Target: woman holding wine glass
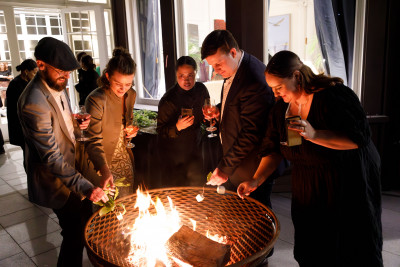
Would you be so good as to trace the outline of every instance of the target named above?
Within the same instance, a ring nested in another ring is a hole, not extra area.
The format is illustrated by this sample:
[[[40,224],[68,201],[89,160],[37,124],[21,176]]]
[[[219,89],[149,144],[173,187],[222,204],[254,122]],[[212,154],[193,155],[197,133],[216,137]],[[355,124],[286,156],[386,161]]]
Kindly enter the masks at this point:
[[[100,87],[94,90],[87,98],[85,104],[86,110],[91,116],[91,122],[86,134],[89,140],[84,143],[85,150],[80,161],[83,174],[95,184],[105,189],[108,185],[113,186],[113,180],[119,178],[125,177],[132,186],[119,188],[119,197],[133,193],[134,165],[134,159],[131,149],[127,147],[127,140],[137,135],[138,128],[130,129],[133,131],[125,130],[132,124],[133,116],[133,108],[136,96],[136,92],[132,87],[136,69],[136,65],[129,52],[122,48],[116,48],[113,52],[113,56],[109,61],[98,82]]]
[[[200,125],[204,118],[202,109],[205,99],[209,99],[209,94],[207,88],[201,83],[195,81],[197,65],[194,59],[188,56],[183,56],[177,60],[176,75],[177,83],[165,93],[159,103],[157,125],[157,131],[159,135],[159,149],[165,170],[163,173],[163,186],[177,186],[200,185],[204,184],[206,175],[202,167],[202,158],[200,146],[201,136]],[[167,172],[170,176],[168,177],[164,176]]]

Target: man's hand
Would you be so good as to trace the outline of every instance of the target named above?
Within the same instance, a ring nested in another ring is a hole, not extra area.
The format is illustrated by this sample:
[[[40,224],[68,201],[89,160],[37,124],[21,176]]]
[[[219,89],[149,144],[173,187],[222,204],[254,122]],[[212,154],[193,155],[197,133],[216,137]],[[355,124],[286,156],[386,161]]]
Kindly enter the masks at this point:
[[[251,179],[253,180],[243,182],[238,186],[237,191],[238,196],[243,199],[245,195],[246,196],[249,196],[251,192],[252,192],[257,189],[258,185],[258,181],[255,179]]]
[[[177,123],[176,124],[176,128],[180,131],[187,128],[193,124],[194,122],[194,116],[184,116],[186,117],[181,117],[179,118]]]
[[[213,173],[210,179],[207,183],[207,185],[220,185],[228,181],[228,175],[223,172],[217,168],[216,168]]]
[[[95,202],[101,201],[105,203],[109,200],[109,199],[107,195],[101,188],[97,187],[95,187],[86,194],[86,196],[90,201]]]

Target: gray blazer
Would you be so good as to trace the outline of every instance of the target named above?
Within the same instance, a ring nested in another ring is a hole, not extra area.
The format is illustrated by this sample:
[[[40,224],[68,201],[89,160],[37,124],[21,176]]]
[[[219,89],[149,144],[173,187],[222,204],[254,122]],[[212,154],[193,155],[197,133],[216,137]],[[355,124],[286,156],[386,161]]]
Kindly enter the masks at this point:
[[[25,161],[28,183],[29,200],[42,206],[57,209],[61,208],[66,202],[70,194],[71,190],[79,194],[84,194],[95,186],[82,176],[75,168],[75,145],[68,132],[67,127],[61,112],[55,100],[41,79],[38,73],[28,85],[20,97],[18,103],[18,112],[26,142]]]

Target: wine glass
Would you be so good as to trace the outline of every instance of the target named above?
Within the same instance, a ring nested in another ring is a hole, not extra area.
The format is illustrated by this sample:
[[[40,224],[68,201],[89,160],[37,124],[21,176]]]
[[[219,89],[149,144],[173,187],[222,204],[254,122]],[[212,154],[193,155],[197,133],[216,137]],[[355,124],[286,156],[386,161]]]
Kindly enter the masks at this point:
[[[137,121],[134,117],[132,121],[125,129],[126,133],[129,135],[133,133],[137,128],[138,131],[139,126]],[[132,138],[129,138],[129,140],[126,146],[128,148],[134,148],[135,146],[136,145],[131,142]]]
[[[206,98],[205,101],[203,108],[203,112],[211,119],[206,119],[210,121],[210,126],[205,129],[211,133],[207,136],[210,138],[217,136],[214,132],[215,131],[218,129],[214,126],[216,122],[214,118],[212,117],[218,113],[217,106],[216,108],[214,100],[212,104],[211,105],[211,100],[208,98]]]
[[[86,112],[86,109],[84,105],[78,105],[80,106],[75,106],[74,111],[74,115],[73,113],[74,119],[76,119],[79,125],[85,121],[90,118],[91,115],[90,114]],[[81,136],[75,139],[78,141],[84,142],[88,140],[89,138],[85,136],[84,131],[88,129],[80,129],[81,131]]]

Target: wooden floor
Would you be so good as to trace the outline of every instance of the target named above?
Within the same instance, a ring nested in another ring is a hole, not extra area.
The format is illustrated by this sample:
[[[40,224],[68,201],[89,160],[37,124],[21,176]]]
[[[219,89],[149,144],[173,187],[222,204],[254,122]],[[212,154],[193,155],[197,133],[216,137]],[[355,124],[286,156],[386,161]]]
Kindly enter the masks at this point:
[[[61,241],[60,229],[57,218],[51,210],[34,205],[27,200],[27,183],[22,160],[22,151],[17,147],[5,144],[6,154],[0,155],[0,267],[21,266],[25,267],[36,266],[56,266],[57,257]],[[281,231],[273,255],[269,260],[269,267],[285,267],[298,266],[293,257],[293,240],[294,232],[290,214],[290,177],[284,177],[277,180],[272,197],[273,209],[280,223]],[[382,217],[384,242],[383,249],[384,266],[389,267],[400,267],[400,192],[383,192],[383,212]],[[84,253],[84,261],[83,266],[92,266]]]

